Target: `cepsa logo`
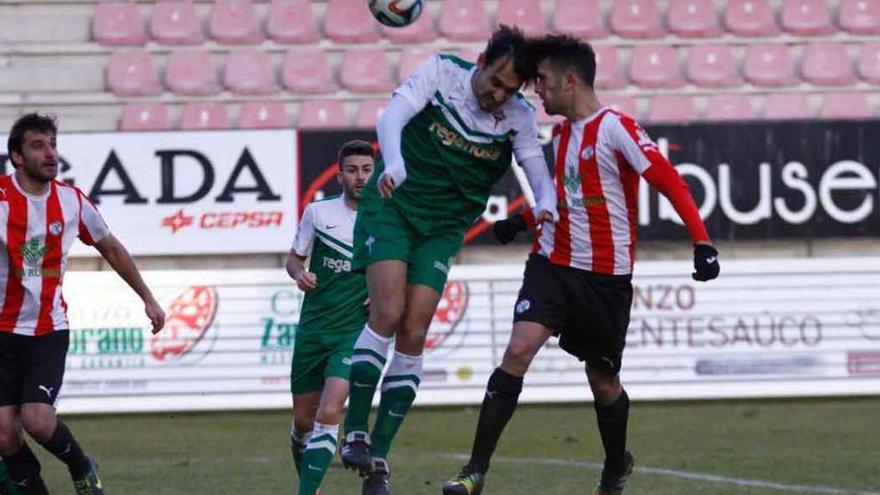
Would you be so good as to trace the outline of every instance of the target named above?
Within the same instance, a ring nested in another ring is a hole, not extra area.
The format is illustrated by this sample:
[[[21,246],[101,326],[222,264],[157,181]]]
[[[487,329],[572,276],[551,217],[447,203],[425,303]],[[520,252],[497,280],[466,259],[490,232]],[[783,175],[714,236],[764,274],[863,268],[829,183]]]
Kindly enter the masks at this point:
[[[191,286],[173,300],[167,308],[165,327],[160,333],[151,336],[150,345],[150,352],[154,359],[160,362],[166,362],[178,361],[189,355],[194,357],[193,361],[197,361],[206,355],[210,351],[211,345],[200,345],[211,328],[215,318],[218,304],[218,296],[215,288],[208,286]],[[212,336],[211,344],[216,337],[216,331]]]
[[[454,333],[458,325],[466,312],[468,300],[468,285],[462,281],[449,281],[446,285],[442,296],[437,308],[426,338],[425,348],[428,352],[442,347]]]

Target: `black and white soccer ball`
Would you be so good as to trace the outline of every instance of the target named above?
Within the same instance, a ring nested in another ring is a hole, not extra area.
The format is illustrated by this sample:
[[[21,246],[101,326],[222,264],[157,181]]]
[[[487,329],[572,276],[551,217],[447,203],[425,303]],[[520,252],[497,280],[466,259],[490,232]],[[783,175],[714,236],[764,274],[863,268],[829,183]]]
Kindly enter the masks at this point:
[[[422,0],[370,0],[369,5],[370,11],[377,20],[384,25],[392,27],[403,27],[415,22],[417,18],[421,15],[424,5]]]

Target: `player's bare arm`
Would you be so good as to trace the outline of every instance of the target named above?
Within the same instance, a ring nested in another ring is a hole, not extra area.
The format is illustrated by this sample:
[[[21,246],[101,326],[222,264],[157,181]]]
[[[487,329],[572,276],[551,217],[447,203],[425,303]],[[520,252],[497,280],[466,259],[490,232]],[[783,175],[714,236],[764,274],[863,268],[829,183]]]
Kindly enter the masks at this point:
[[[110,233],[100,241],[96,243],[95,247],[114,270],[138,295],[144,303],[146,316],[150,319],[153,334],[158,333],[164,327],[165,313],[144,281],[131,255],[122,243]]]
[[[299,289],[305,292],[309,291],[317,287],[317,276],[313,273],[308,271],[305,265],[306,257],[301,256],[292,250],[289,254],[286,264],[286,269],[288,274],[296,283]]]

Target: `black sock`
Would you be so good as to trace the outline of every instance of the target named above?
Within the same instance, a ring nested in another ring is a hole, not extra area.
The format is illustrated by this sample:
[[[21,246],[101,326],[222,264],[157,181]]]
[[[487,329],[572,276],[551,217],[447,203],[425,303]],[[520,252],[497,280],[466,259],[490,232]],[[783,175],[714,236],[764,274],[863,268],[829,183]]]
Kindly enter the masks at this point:
[[[514,376],[504,371],[500,368],[496,368],[489,380],[482,405],[472,452],[469,464],[472,469],[484,473],[488,470],[490,459],[496,447],[501,434],[514,412],[517,405],[519,395],[522,389],[523,378]]]
[[[42,444],[43,447],[57,458],[67,465],[71,475],[75,480],[83,477],[89,472],[89,463],[87,458],[79,445],[74,438],[69,430],[64,423],[59,420],[52,436],[48,441]]]
[[[624,454],[626,447],[626,441],[629,405],[629,399],[625,389],[613,403],[604,405],[596,401],[594,405],[596,412],[599,430],[606,456],[605,464],[609,469],[616,470],[622,468]]]
[[[38,460],[34,455],[27,443],[23,443],[19,451],[12,455],[3,458],[11,479],[15,482],[21,495],[49,495],[48,490],[40,475],[41,466]]]

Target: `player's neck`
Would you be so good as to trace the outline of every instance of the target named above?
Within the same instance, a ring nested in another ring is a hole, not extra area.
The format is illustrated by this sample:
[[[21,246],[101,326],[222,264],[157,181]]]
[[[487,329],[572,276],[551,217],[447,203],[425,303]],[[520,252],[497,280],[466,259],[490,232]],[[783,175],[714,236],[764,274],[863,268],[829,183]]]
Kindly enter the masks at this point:
[[[49,187],[49,182],[35,179],[24,173],[20,168],[15,171],[15,178],[17,183],[26,193],[37,196],[45,194]]]
[[[565,116],[572,121],[578,121],[596,113],[602,106],[598,99],[594,91],[580,91],[575,94],[575,99],[574,104],[571,109],[570,114]]]
[[[358,199],[352,198],[345,194],[343,194],[343,199],[347,207],[355,211],[357,211],[358,207]]]

